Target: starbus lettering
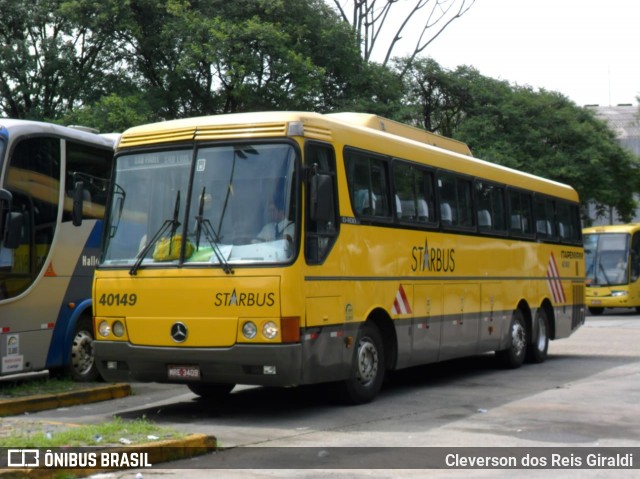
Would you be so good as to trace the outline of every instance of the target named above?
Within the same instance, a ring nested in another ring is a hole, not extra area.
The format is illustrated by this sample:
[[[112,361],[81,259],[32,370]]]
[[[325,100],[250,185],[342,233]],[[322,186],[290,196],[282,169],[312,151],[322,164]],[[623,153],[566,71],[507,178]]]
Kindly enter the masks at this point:
[[[411,270],[415,272],[453,272],[455,269],[455,250],[447,248],[429,248],[428,241],[426,237],[423,246],[414,246],[411,253],[412,259]]]
[[[275,304],[275,292],[269,292],[259,293],[238,291],[235,289],[231,292],[222,292],[216,293],[214,306],[247,306],[270,307]]]

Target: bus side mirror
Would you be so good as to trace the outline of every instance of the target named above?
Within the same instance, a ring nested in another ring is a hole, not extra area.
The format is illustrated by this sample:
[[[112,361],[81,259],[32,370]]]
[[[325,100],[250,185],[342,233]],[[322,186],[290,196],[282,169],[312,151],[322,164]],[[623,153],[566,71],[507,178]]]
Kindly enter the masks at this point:
[[[75,183],[73,195],[72,222],[73,226],[79,226],[82,224],[83,212],[83,204],[84,186],[84,182],[80,181]]]
[[[11,249],[15,249],[19,246],[22,232],[22,227],[23,215],[18,212],[11,212],[12,202],[12,196],[10,192],[0,188],[0,240],[2,240],[2,246]]]
[[[0,189],[0,239],[1,241],[4,237],[6,225],[5,224],[5,216],[11,211],[12,196],[10,192],[4,189]]]
[[[331,176],[326,174],[316,174],[311,176],[309,185],[310,191],[310,203],[309,208],[310,219],[317,222],[332,220],[334,215],[333,206],[333,196],[334,198],[333,184]]]
[[[23,214],[18,212],[8,212],[5,223],[5,230],[3,246],[10,249],[15,249],[19,247],[22,232]]]

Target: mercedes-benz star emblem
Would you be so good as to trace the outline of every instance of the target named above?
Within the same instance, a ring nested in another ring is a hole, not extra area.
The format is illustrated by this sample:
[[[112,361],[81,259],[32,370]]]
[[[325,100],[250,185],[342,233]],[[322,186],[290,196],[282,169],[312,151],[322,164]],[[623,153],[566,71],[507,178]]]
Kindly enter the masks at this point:
[[[170,333],[173,340],[178,343],[182,343],[186,340],[188,333],[188,329],[182,322],[177,322],[172,325]]]

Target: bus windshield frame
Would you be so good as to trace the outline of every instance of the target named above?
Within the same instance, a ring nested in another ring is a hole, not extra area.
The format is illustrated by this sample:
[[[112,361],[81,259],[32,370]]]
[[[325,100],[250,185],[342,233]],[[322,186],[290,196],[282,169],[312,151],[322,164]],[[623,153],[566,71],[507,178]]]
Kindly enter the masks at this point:
[[[206,143],[162,149],[123,151],[115,158],[114,187],[105,225],[105,245],[100,263],[101,267],[131,267],[130,273],[135,275],[139,267],[196,266],[218,266],[230,273],[235,265],[286,264],[294,260],[298,250],[299,234],[297,173],[301,160],[297,143],[287,140],[262,142]]]
[[[630,249],[630,235],[627,233],[609,233],[603,234],[591,233],[584,235],[585,260],[586,270],[586,283],[590,286],[617,286],[624,285],[629,283],[629,266],[628,261]]]

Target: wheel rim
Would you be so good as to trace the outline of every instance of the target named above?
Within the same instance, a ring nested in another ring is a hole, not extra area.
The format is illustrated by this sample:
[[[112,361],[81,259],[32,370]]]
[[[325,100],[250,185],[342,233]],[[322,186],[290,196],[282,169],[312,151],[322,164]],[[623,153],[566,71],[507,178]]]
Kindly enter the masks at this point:
[[[512,347],[515,354],[519,356],[525,352],[526,346],[526,337],[525,330],[523,326],[519,321],[515,321],[513,325],[512,332]]]
[[[377,375],[379,364],[378,351],[374,344],[367,338],[363,338],[359,345],[357,367],[358,380],[363,386],[367,386],[373,382]]]
[[[537,347],[540,352],[544,351],[546,346],[547,341],[547,337],[546,322],[541,318],[539,318],[538,323],[538,328]]]
[[[81,375],[87,374],[93,366],[94,362],[94,358],[93,337],[86,331],[79,331],[76,335],[74,339],[71,351],[71,360],[74,371],[78,374]]]

